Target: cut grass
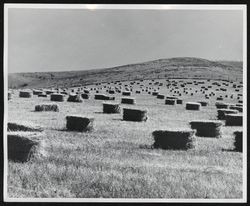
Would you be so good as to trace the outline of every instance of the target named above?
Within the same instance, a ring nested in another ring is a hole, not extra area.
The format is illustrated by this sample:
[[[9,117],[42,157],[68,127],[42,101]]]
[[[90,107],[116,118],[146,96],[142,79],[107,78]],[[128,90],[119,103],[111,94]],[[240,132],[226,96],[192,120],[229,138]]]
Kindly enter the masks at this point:
[[[216,119],[215,98],[209,101],[209,105],[200,112],[185,111],[185,105],[178,105],[171,107],[164,106],[164,100],[160,100],[151,95],[141,94],[137,96],[137,107],[147,108],[149,119],[145,122],[130,122],[122,121],[122,114],[102,114],[102,101],[97,101],[93,99],[85,100],[83,104],[74,104],[67,102],[58,102],[61,111],[57,113],[37,113],[32,111],[35,104],[51,102],[49,97],[43,99],[36,97],[28,99],[18,98],[18,94],[14,94],[13,99],[9,104],[8,117],[10,121],[28,120],[41,126],[44,130],[44,137],[46,141],[46,154],[44,158],[22,164],[9,161],[8,190],[9,197],[49,197],[94,198],[100,197],[111,198],[242,198],[242,153],[232,152],[234,140],[233,132],[239,127],[221,127],[222,139],[201,138],[197,137],[196,148],[186,151],[172,151],[149,148],[153,143],[152,131],[162,129],[190,129],[189,122],[195,119]],[[65,116],[74,113],[81,115],[92,115],[95,119],[95,129],[92,133],[70,132],[65,131],[66,125]],[[183,96],[184,102],[193,101],[196,97]],[[118,102],[123,95],[119,94],[115,96]],[[121,105],[121,109],[125,107]]]

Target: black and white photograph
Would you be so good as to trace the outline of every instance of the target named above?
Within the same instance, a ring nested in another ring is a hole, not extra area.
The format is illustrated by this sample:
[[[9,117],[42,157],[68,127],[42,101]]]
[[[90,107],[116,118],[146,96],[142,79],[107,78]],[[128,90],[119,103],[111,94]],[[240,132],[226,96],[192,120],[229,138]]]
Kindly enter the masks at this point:
[[[5,202],[228,202],[246,202],[247,196],[247,160],[247,106],[246,17],[246,4],[222,5],[121,4],[4,4],[4,183],[3,195]]]

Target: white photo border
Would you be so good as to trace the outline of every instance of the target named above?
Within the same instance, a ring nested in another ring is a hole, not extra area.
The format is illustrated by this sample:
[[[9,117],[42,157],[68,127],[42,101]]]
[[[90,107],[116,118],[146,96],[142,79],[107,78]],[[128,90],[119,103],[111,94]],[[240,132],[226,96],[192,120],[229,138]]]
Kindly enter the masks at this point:
[[[194,4],[190,5],[184,4],[27,4],[5,3],[4,6],[4,109],[4,145],[4,177],[3,181],[4,185],[3,192],[4,202],[97,202],[129,202],[127,203],[136,202],[140,203],[153,202],[163,203],[167,202],[172,203],[176,202],[183,203],[187,202],[200,203],[243,203],[247,202],[247,6],[244,4],[222,4],[218,5],[214,4]],[[8,91],[8,10],[12,8],[25,9],[114,9],[159,10],[239,10],[243,12],[243,43],[242,47],[243,51],[243,198],[241,199],[167,199],[159,198],[155,199],[129,198],[9,198],[7,194],[7,178],[8,174],[7,145],[7,131],[8,109],[8,101],[7,97]]]

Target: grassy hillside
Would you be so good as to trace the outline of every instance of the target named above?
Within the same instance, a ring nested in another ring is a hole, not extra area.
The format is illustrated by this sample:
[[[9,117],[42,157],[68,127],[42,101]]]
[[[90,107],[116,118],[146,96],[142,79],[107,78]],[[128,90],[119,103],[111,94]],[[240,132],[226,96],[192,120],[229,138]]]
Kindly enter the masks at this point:
[[[9,88],[19,88],[58,87],[68,87],[80,85],[84,85],[103,82],[122,80],[154,79],[167,78],[187,78],[210,79],[223,79],[242,80],[242,62],[222,61],[216,62],[198,58],[182,57],[184,58],[179,58],[161,59],[142,63],[132,64],[110,68],[90,70],[78,71],[56,72],[46,72],[24,73],[17,73],[9,74],[8,81]]]

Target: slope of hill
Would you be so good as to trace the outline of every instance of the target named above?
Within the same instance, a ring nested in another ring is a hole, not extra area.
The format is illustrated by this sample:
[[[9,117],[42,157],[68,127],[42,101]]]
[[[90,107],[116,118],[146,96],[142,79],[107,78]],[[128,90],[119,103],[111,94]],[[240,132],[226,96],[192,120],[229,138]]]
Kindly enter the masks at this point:
[[[78,71],[56,72],[45,72],[23,73],[13,73],[8,75],[8,82],[9,88],[35,88],[58,87],[69,87],[79,85],[84,85],[102,82],[148,79],[169,78],[186,78],[209,79],[236,80],[242,81],[243,68],[242,70],[242,62],[224,61],[211,61],[199,58],[183,57],[179,58],[161,59],[147,62],[114,67],[110,68]]]

